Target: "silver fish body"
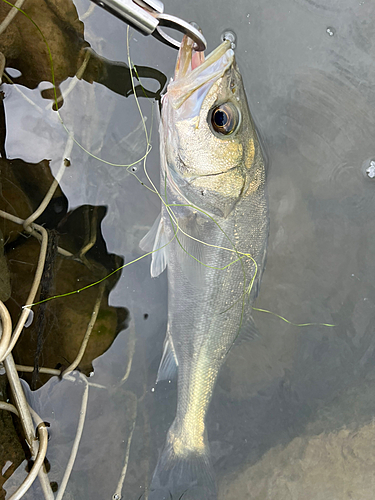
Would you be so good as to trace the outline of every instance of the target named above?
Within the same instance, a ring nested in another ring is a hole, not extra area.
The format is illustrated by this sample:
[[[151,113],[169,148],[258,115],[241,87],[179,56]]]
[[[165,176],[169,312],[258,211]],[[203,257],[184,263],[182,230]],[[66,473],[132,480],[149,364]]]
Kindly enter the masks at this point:
[[[224,42],[205,61],[193,51],[191,41],[185,38],[180,51],[175,78],[164,95],[160,131],[161,153],[161,181],[162,209],[160,217],[141,243],[142,249],[153,249],[151,274],[156,277],[167,265],[168,279],[168,324],[163,356],[157,380],[170,378],[178,367],[178,397],[176,417],[168,433],[165,446],[157,464],[148,499],[179,498],[215,498],[215,488],[205,427],[205,419],[218,373],[232,345],[245,328],[252,328],[251,304],[256,297],[264,265],[268,233],[268,207],[265,186],[265,167],[261,149],[247,103],[242,81],[229,42]]]

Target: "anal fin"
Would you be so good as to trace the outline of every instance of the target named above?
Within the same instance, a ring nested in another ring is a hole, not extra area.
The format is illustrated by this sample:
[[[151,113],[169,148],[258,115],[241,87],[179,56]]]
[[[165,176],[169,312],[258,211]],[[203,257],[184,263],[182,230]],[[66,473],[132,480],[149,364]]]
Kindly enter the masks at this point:
[[[156,382],[157,383],[163,380],[170,380],[174,378],[177,372],[178,363],[174,348],[172,339],[167,330],[166,338],[164,344],[164,349],[162,357],[158,371]]]

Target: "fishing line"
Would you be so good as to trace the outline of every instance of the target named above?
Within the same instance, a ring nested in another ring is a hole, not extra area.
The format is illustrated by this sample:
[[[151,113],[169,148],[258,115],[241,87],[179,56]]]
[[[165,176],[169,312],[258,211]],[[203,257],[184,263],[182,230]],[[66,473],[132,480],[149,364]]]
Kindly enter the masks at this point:
[[[242,299],[242,307],[240,323],[235,341],[240,333],[244,316],[246,296],[250,296],[258,270],[258,266],[251,254],[238,251],[229,237],[221,227],[219,223],[209,214],[203,210],[191,204],[169,204],[167,198],[167,173],[164,168],[164,191],[165,201],[149,176],[146,165],[147,156],[143,160],[143,168],[145,175],[152,187],[152,191],[157,195],[166,209],[170,219],[174,233],[172,240],[158,249],[148,253],[145,256],[160,250],[168,246],[175,237],[179,245],[185,253],[202,265],[215,270],[224,270],[236,262],[240,262],[244,273],[244,292],[229,308],[221,312],[224,313],[231,309],[238,301]],[[201,212],[215,223],[233,247],[233,249],[223,247],[205,242],[194,237],[185,232],[179,225],[177,218],[171,209],[173,207],[186,207]],[[187,237],[201,244],[211,247],[234,253],[239,257],[235,260],[221,268],[207,265],[188,252],[181,243],[177,235],[179,231]],[[250,258],[256,266],[248,287],[246,287],[246,272],[242,260],[245,257]],[[335,326],[330,324],[318,323],[296,324],[287,320],[281,316],[270,311],[253,308],[255,310],[272,314],[294,326],[308,326],[312,325],[327,326]],[[134,82],[132,78],[133,92],[142,121],[144,128],[147,143],[149,143],[149,139],[145,122],[139,103],[134,87]],[[132,66],[130,58],[129,27],[127,29],[127,51],[129,68]]]
[[[66,132],[71,138],[76,145],[88,155],[96,160],[111,166],[118,167],[126,167],[129,172],[133,175],[141,182],[137,176],[132,172],[128,169],[139,163],[148,156],[151,150],[151,145],[148,141],[145,154],[139,159],[132,163],[128,164],[120,164],[111,162],[103,159],[95,155],[89,151],[73,137],[73,135],[65,124],[63,119],[58,109],[58,100],[56,87],[55,80],[55,74],[53,60],[51,51],[47,40],[42,31],[32,18],[22,9],[14,5],[7,0],[1,0],[5,3],[11,7],[16,9],[26,17],[34,26],[37,30],[41,36],[46,46],[51,69],[51,75],[54,97],[54,103],[56,107],[56,112],[58,116],[60,122]],[[134,92],[134,85],[133,90]]]
[[[51,75],[56,111],[60,122],[66,132],[78,147],[91,157],[110,166],[119,167],[125,167],[129,173],[135,177],[141,184],[153,193],[158,195],[165,207],[170,218],[175,236],[171,240],[161,247],[145,254],[120,267],[101,279],[77,290],[53,296],[37,302],[22,307],[27,308],[55,299],[64,297],[78,293],[101,283],[119,271],[168,246],[175,238],[184,252],[203,266],[216,270],[225,270],[235,263],[240,262],[244,273],[244,292],[224,313],[231,309],[239,300],[243,300],[241,317],[239,329],[241,328],[244,314],[245,298],[250,295],[258,270],[257,263],[251,254],[238,251],[228,236],[217,221],[209,214],[203,210],[191,204],[168,204],[165,191],[165,201],[152,181],[148,173],[146,165],[147,157],[151,151],[152,147],[150,140],[152,129],[153,119],[151,119],[150,131],[148,133],[146,124],[135,89],[134,78],[131,78],[132,89],[138,110],[141,118],[146,140],[146,150],[144,155],[133,163],[123,164],[114,163],[103,159],[92,153],[76,140],[66,125],[58,109],[58,101],[54,67],[52,54],[47,40],[42,31],[30,16],[22,9],[15,6],[7,0],[1,0],[6,4],[22,13],[35,27],[41,36],[46,46],[51,69]],[[177,218],[171,208],[186,207],[201,212],[215,223],[232,246],[232,249],[204,242],[190,235],[180,228]],[[179,231],[187,237],[201,244],[225,251],[235,253],[239,258],[222,267],[210,266],[199,260],[185,249],[177,236]],[[140,84],[145,96],[147,96],[136,68],[132,62],[130,56],[129,25],[127,31],[127,52],[128,64],[131,77],[133,70]],[[247,287],[246,283],[247,277],[242,258],[250,258],[254,263],[255,271]],[[296,324],[273,312],[252,307],[254,310],[271,314],[288,323],[295,326],[309,326],[313,325],[330,326],[335,325],[320,323],[314,323]],[[143,169],[146,177],[151,186],[147,186],[136,174],[128,169],[143,161]],[[165,175],[165,188],[167,179]]]
[[[301,327],[310,326],[318,326],[331,327],[335,327],[336,325],[335,324],[319,323],[302,323],[300,324],[294,323],[290,321],[278,314],[268,310],[254,307],[252,309],[256,311],[265,313],[270,314],[276,317],[293,326]]]

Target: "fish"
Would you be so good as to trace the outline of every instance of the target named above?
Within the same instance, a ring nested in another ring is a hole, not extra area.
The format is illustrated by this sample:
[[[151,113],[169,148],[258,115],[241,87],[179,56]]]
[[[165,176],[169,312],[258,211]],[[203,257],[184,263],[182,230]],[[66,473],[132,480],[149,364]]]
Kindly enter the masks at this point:
[[[168,320],[163,352],[156,382],[173,379],[177,375],[177,406],[175,418],[169,430],[155,469],[148,494],[149,500],[178,499],[208,500],[217,498],[215,478],[211,461],[205,420],[219,371],[234,343],[242,337],[254,336],[255,328],[250,309],[257,295],[265,263],[269,226],[265,155],[249,109],[242,79],[230,41],[225,40],[205,58],[203,54],[195,51],[193,41],[184,35],[177,60],[175,74],[162,98],[160,129],[160,186],[161,212],[154,224],[140,243],[142,249],[151,253],[151,277],[157,277],[167,268],[168,294]]]

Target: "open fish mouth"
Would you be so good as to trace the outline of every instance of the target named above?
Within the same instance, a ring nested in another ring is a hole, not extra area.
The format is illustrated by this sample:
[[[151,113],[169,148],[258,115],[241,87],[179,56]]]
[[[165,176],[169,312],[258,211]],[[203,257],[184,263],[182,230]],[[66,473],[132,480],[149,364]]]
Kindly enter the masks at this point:
[[[173,107],[177,109],[197,90],[201,88],[211,81],[212,83],[222,76],[225,72],[234,62],[234,54],[229,40],[224,41],[205,58],[204,53],[195,51],[193,41],[185,35],[181,43],[177,60],[174,79],[168,86],[168,94],[172,97],[173,103]]]

